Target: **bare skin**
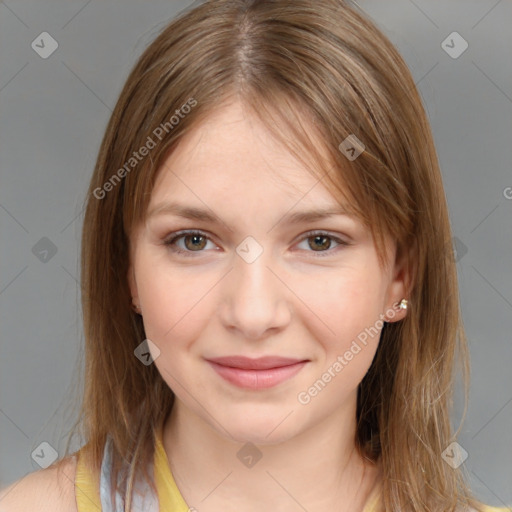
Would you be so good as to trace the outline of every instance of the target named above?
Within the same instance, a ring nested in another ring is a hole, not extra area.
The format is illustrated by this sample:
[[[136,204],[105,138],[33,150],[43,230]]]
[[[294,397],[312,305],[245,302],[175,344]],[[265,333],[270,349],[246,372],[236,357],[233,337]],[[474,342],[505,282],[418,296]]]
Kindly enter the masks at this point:
[[[182,218],[160,211],[135,230],[131,239],[131,265],[128,275],[133,301],[140,306],[147,337],[161,350],[154,363],[176,396],[175,406],[164,424],[163,441],[173,474],[186,503],[201,512],[272,510],[278,512],[339,510],[362,511],[372,489],[380,482],[380,468],[361,457],[355,448],[357,388],[374,358],[379,335],[353,351],[353,341],[368,327],[382,328],[381,316],[407,295],[406,273],[392,241],[388,240],[389,267],[381,270],[370,233],[357,218],[341,214],[312,222],[288,223],[284,216],[299,211],[340,206],[334,196],[277,142],[239,102],[224,107],[185,137],[161,169],[151,196],[149,212],[174,202],[212,212],[221,222]],[[223,379],[206,359],[237,354],[252,358],[269,355],[291,357],[308,361],[297,374],[278,384],[264,389],[246,389]],[[249,264],[236,250],[250,236],[251,250],[260,247],[264,251]],[[247,442],[250,455],[262,455],[256,464],[248,468],[236,454]],[[329,382],[314,396],[306,391],[320,378]],[[337,358],[352,350],[354,355],[344,361],[341,371],[332,371]],[[183,230],[200,230],[201,234],[186,234],[169,245],[164,244]],[[406,311],[398,311],[386,321],[402,320]],[[298,401],[300,392],[310,401]],[[172,247],[182,250],[188,254],[173,252]],[[330,369],[330,379],[322,376]]]

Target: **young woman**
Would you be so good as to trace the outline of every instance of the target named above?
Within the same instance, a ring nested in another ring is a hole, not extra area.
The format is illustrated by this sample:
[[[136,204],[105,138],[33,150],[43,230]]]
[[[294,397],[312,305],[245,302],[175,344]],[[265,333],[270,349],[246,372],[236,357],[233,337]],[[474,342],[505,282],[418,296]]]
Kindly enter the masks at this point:
[[[5,498],[15,511],[27,489],[38,489],[54,510],[104,511],[153,510],[184,512],[252,511],[493,511],[473,498],[462,477],[462,457],[449,421],[453,369],[458,356],[467,372],[467,351],[461,322],[447,206],[429,124],[408,68],[388,39],[356,8],[335,0],[214,0],[195,7],[178,16],[145,51],[128,78],[106,131],[89,189],[82,239],[82,293],[86,347],[86,378],[81,423],[87,444],[47,472],[45,482],[35,477]]]

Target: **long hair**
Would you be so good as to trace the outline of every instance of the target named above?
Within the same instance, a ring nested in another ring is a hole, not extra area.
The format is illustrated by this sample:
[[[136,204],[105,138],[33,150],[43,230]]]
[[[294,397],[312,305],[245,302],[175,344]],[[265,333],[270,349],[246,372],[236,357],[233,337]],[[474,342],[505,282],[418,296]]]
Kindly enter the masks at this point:
[[[356,446],[365,458],[383,463],[383,503],[386,510],[416,511],[453,510],[460,506],[481,507],[469,490],[460,469],[453,470],[440,455],[455,438],[450,421],[450,408],[456,363],[460,360],[467,401],[469,365],[466,341],[462,324],[448,210],[438,161],[427,116],[407,65],[390,42],[359,8],[336,0],[211,0],[185,10],[161,31],[137,61],[125,84],[106,129],[88,192],[82,235],[81,274],[85,351],[85,376],[83,402],[77,423],[84,433],[86,462],[98,475],[107,434],[113,438],[114,482],[123,463],[131,469],[120,487],[126,498],[126,510],[130,510],[134,477],[153,460],[156,425],[171,411],[175,396],[153,365],[143,365],[133,352],[146,337],[141,317],[133,313],[128,280],[130,233],[145,217],[156,174],[182,137],[230,99],[240,99],[325,184],[336,198],[349,197],[355,212],[372,232],[381,266],[384,262],[384,235],[390,235],[407,259],[412,274],[407,315],[402,321],[384,324],[377,353],[358,389]],[[364,144],[364,150],[356,159],[348,159],[342,143],[354,136]]]

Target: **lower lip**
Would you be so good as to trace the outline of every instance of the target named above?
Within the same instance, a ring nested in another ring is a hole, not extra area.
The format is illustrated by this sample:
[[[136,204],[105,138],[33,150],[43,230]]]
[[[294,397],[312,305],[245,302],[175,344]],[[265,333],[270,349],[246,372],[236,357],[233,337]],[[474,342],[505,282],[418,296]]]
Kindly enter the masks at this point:
[[[308,362],[305,361],[291,365],[275,368],[260,370],[249,370],[224,366],[214,362],[208,361],[214,370],[223,378],[227,381],[239,387],[247,389],[263,389],[273,387],[297,374],[304,366]]]

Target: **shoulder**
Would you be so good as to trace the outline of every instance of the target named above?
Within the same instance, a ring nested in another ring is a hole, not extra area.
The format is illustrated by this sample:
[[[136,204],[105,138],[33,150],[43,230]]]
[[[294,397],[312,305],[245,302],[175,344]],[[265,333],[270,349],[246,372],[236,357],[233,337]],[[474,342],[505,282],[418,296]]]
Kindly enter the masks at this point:
[[[504,507],[499,507],[491,506],[481,503],[480,505],[481,509],[485,512],[511,512],[512,508]],[[470,512],[478,512],[476,508],[471,508],[467,511]],[[462,510],[461,510],[461,512],[466,512]]]
[[[24,512],[28,510],[36,512],[77,512],[74,482],[76,470],[76,455],[71,455],[56,463],[51,467],[30,473],[0,491],[0,512]]]

